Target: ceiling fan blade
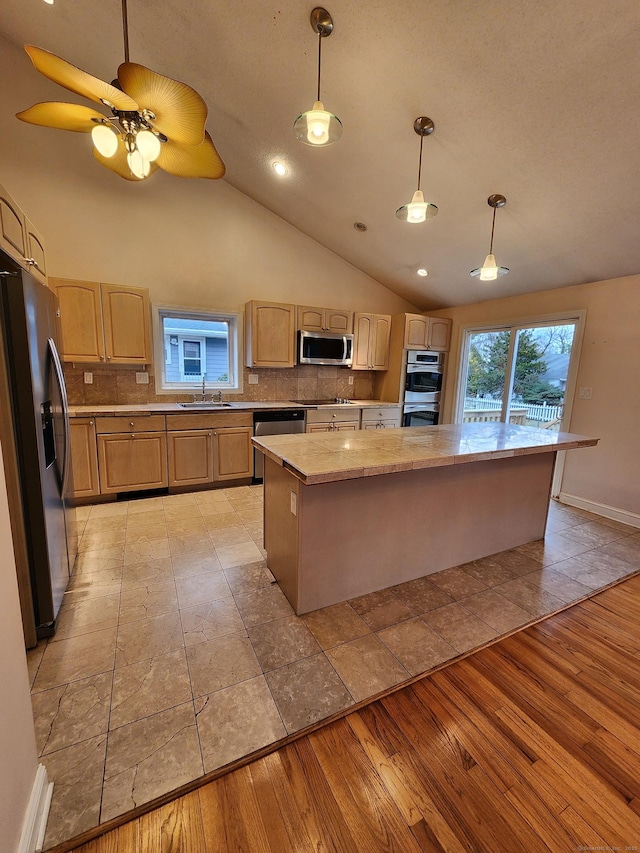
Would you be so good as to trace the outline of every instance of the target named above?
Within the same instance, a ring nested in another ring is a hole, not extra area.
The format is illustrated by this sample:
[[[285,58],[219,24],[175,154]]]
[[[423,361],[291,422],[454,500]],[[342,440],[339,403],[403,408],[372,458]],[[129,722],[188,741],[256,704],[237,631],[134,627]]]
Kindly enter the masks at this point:
[[[78,132],[90,132],[96,125],[96,121],[102,122],[106,117],[92,108],[80,105],[57,102],[42,102],[16,114],[17,119],[36,125]]]
[[[30,45],[26,45],[25,49],[32,61],[35,68],[47,78],[73,92],[96,102],[104,102],[122,111],[138,111],[138,106],[134,99],[114,86],[99,79],[76,67],[65,60],[43,49]]]
[[[107,158],[102,155],[94,148],[93,155],[97,161],[117,174],[124,179],[134,182],[140,182],[146,179],[140,179],[133,175],[127,162],[127,153],[123,142],[120,138],[118,141],[118,149],[113,157]],[[150,163],[150,175],[159,168],[156,162]]]
[[[153,126],[171,140],[188,145],[197,145],[203,142],[208,111],[205,102],[197,92],[187,85],[159,74],[143,66],[133,63],[123,63],[118,70],[118,79],[123,89],[139,102],[141,109],[145,108],[152,111],[156,117],[152,122]]]
[[[161,152],[156,162],[163,170],[180,177],[187,177],[217,179],[222,178],[225,173],[225,166],[217,151],[209,134],[205,131],[205,140],[199,146],[185,145],[170,140],[162,145]]]

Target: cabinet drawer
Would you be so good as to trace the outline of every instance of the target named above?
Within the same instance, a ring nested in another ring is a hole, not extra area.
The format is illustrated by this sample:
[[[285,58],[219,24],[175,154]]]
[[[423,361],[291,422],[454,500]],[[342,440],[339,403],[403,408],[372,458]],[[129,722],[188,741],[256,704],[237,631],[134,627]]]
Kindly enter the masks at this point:
[[[386,420],[400,420],[400,407],[384,407],[376,408],[362,408],[362,420],[363,422]]]
[[[306,417],[307,424],[312,424],[330,422],[349,422],[359,420],[361,409],[349,406],[344,408],[325,408],[314,410],[307,410]]]
[[[192,430],[233,427],[253,427],[253,414],[249,412],[224,412],[166,415],[166,430]]]
[[[140,432],[165,431],[165,415],[137,415],[135,416],[124,416],[98,417],[96,420],[96,430],[98,434],[110,433],[133,432]]]

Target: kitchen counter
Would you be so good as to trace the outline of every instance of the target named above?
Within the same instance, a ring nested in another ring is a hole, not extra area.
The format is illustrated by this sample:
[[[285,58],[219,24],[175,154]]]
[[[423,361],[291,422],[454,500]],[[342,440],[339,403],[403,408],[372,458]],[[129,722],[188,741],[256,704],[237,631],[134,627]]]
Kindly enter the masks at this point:
[[[499,423],[476,423],[385,430],[351,434],[309,434],[253,438],[253,444],[265,454],[265,545],[268,566],[298,615],[367,594],[543,538],[557,451],[585,448],[596,445],[599,439]]]
[[[181,414],[201,412],[250,411],[293,409],[339,408],[343,409],[388,406],[399,406],[398,402],[388,402],[377,400],[354,400],[349,403],[328,403],[320,406],[284,400],[285,401],[228,401],[231,405],[218,408],[205,406],[185,408],[174,402],[167,403],[91,405],[69,406],[69,413],[71,417],[86,417],[143,415],[164,414]]]
[[[499,423],[470,423],[455,425],[432,426],[342,434],[320,434],[267,436],[253,440],[253,444],[275,462],[284,467],[306,485],[433,467],[530,454],[548,453],[596,445],[598,439],[571,434]]]

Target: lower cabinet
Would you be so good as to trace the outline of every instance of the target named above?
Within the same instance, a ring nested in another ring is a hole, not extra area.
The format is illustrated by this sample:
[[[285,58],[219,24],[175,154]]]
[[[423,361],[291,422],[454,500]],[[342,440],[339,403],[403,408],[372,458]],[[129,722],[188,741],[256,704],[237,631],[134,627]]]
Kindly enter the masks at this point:
[[[237,427],[233,428],[217,429],[213,431],[213,481],[222,481],[247,478],[253,476],[253,451],[251,440],[253,433],[253,427]]]
[[[253,432],[253,414],[244,412],[227,412],[223,414],[213,413],[166,415],[169,476],[169,487],[182,487],[217,483],[221,481],[248,479],[253,476],[253,449],[251,443]]]
[[[167,437],[168,441],[167,448],[168,456],[169,486],[183,486],[204,484],[213,482],[213,436],[212,431],[200,430],[168,432]]]
[[[72,480],[73,486],[71,494],[73,498],[81,498],[95,496],[100,494],[100,488],[98,470],[96,432],[94,419],[88,418],[71,418],[70,423],[70,449],[72,465]]]
[[[394,428],[401,426],[401,410],[399,406],[392,407],[370,408],[363,408],[362,413],[362,430]]]
[[[140,433],[105,434],[98,435],[98,453],[100,476],[101,494],[115,493],[124,491],[158,489],[168,486],[166,432],[142,432]]]
[[[308,410],[306,418],[306,433],[337,431],[351,431],[360,429],[360,416],[361,412],[360,408],[338,408],[334,409],[328,408],[320,408],[322,409]]]

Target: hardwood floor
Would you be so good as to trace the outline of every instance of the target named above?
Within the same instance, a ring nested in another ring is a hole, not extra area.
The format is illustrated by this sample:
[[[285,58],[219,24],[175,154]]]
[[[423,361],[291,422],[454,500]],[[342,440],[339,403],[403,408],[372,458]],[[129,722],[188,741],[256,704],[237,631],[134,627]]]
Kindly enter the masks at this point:
[[[330,851],[334,853],[470,851],[512,853],[516,851],[637,850],[640,846],[640,581],[639,575],[408,686],[76,849],[80,853],[283,853],[287,851]]]

